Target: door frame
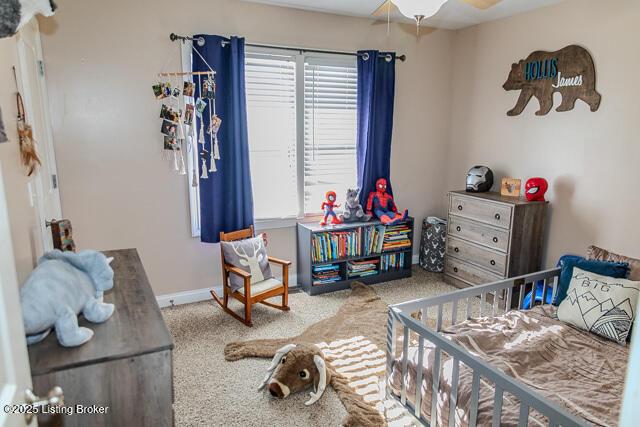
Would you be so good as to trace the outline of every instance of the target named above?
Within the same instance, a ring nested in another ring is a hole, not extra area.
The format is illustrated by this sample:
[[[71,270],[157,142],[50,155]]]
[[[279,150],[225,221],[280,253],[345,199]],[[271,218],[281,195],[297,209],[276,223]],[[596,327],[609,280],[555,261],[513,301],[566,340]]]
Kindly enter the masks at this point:
[[[28,118],[32,118],[40,113],[43,129],[33,129],[39,155],[43,163],[34,175],[35,193],[32,197],[35,207],[38,223],[37,229],[40,241],[36,248],[38,258],[47,252],[53,249],[53,243],[46,223],[52,219],[62,219],[62,212],[60,199],[59,184],[53,137],[53,133],[47,88],[38,19],[33,19],[16,34],[17,54],[18,58],[17,75],[24,99],[25,109]],[[24,34],[32,30],[34,34],[34,44],[32,54],[38,62],[36,73],[38,77],[35,87],[31,87],[27,73],[30,67],[25,50],[31,47],[25,40]],[[38,94],[42,105],[34,105],[34,91]],[[50,206],[46,205],[49,198]],[[30,122],[33,126],[33,118]]]
[[[4,181],[2,173],[2,168],[0,164],[0,235],[4,237],[0,241],[0,302],[0,355],[0,366],[6,378],[2,381],[7,384],[0,383],[0,403],[3,407],[0,411],[0,427],[16,427],[26,425],[24,415],[19,413],[11,414],[4,411],[4,404],[15,404],[19,405],[25,403],[25,391],[32,388],[32,384],[26,340],[23,326],[18,282],[10,230],[8,211],[4,188]]]

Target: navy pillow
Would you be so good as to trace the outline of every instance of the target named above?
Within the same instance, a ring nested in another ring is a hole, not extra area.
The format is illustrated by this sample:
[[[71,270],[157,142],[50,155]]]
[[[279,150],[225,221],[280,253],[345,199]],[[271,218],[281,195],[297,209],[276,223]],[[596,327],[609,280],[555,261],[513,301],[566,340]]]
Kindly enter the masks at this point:
[[[567,291],[573,275],[573,268],[577,267],[585,271],[614,278],[627,278],[629,273],[629,263],[622,263],[593,260],[588,260],[582,257],[574,256],[563,256],[560,261],[561,270],[556,297],[553,303],[557,307],[567,295]]]

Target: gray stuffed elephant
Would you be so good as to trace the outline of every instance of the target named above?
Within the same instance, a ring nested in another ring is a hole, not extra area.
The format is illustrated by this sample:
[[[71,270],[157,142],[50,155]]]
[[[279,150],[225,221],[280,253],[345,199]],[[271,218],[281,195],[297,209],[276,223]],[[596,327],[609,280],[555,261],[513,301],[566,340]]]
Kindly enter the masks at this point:
[[[114,273],[109,265],[112,259],[97,251],[87,250],[77,253],[54,250],[40,258],[37,265],[20,290],[23,320],[28,345],[42,341],[54,328],[59,342],[64,347],[78,346],[90,340],[93,335],[93,330],[78,325],[77,317],[81,312],[87,320],[93,323],[101,323],[110,318],[114,311],[114,305],[102,303],[103,292],[112,288]]]

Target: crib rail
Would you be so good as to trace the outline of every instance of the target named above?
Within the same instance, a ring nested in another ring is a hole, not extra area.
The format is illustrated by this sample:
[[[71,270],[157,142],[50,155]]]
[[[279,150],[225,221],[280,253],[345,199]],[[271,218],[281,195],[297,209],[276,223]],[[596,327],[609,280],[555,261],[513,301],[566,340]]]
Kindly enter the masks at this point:
[[[452,325],[475,316],[499,316],[512,309],[529,309],[533,307],[537,290],[542,289],[542,303],[546,304],[548,297],[555,298],[560,269],[553,269],[456,291],[443,295],[410,301],[390,306],[387,330],[387,396],[397,400],[425,425],[437,426],[437,408],[440,385],[441,361],[445,352],[453,361],[451,386],[449,400],[449,427],[454,426],[460,368],[460,364],[466,365],[472,372],[471,398],[469,417],[469,426],[477,425],[480,380],[483,379],[493,384],[495,390],[492,423],[494,427],[500,426],[504,394],[508,393],[516,397],[520,403],[518,426],[528,426],[530,409],[534,409],[549,419],[549,426],[584,426],[584,421],[537,393],[526,385],[471,354],[459,345],[444,337],[440,332],[445,324],[444,314],[446,305],[451,304],[451,316],[448,325]],[[424,353],[425,342],[431,343],[434,348],[433,364],[430,368],[433,376],[431,394],[430,419],[426,420],[421,414]],[[407,396],[408,370],[408,355],[410,332],[418,335],[418,348],[416,378],[416,390],[412,405]],[[397,352],[397,333],[402,334],[401,384],[400,396],[396,396],[390,391],[389,380]],[[435,329],[428,324],[429,313],[433,311],[435,315]],[[531,291],[532,297],[525,308],[524,304],[524,294]],[[413,313],[419,313],[418,318],[412,317]]]

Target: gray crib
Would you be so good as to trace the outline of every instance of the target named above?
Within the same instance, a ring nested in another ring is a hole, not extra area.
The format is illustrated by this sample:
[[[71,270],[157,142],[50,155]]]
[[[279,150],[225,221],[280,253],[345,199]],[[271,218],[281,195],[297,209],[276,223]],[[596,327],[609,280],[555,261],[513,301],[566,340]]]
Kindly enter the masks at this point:
[[[387,331],[387,388],[387,397],[397,400],[425,425],[436,426],[438,397],[440,384],[441,360],[445,352],[453,361],[451,385],[449,400],[449,426],[454,427],[460,365],[464,364],[473,371],[469,415],[469,426],[477,425],[480,378],[493,384],[495,390],[492,423],[494,427],[500,426],[504,393],[508,393],[520,400],[518,426],[528,426],[529,413],[532,408],[548,418],[550,426],[586,426],[585,421],[573,415],[563,408],[544,397],[526,385],[471,354],[459,345],[444,337],[440,332],[443,328],[445,305],[451,312],[450,325],[470,318],[479,312],[480,316],[499,316],[510,310],[512,305],[524,311],[533,307],[534,297],[527,307],[523,307],[523,296],[531,289],[535,296],[537,288],[542,287],[542,302],[546,301],[549,293],[555,295],[561,269],[552,269],[488,284],[462,289],[443,295],[410,301],[390,306]],[[433,376],[432,382],[430,419],[426,419],[421,413],[424,351],[426,341],[434,346],[433,364],[430,368]],[[416,378],[415,396],[411,396],[414,403],[409,402],[407,389],[408,359],[410,334],[417,334],[418,348]],[[398,345],[402,345],[402,357],[399,361],[402,379],[399,395],[391,391],[389,380],[397,355]],[[429,314],[436,319],[435,329],[429,326],[427,320]],[[396,343],[401,337],[401,344]]]

